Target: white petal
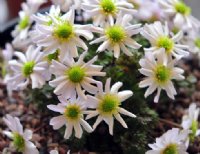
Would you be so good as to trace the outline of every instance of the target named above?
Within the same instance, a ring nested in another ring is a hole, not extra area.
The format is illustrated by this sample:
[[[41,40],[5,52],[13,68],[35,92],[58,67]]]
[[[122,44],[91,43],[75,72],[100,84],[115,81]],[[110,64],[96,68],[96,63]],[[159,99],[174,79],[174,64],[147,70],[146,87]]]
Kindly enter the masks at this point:
[[[83,132],[81,127],[79,123],[75,123],[74,125],[75,135],[77,138],[81,138]]]
[[[31,140],[32,138],[32,134],[34,133],[30,130],[26,129],[24,132],[23,137],[24,135],[25,140]]]
[[[105,120],[109,127],[109,132],[112,136],[113,134],[113,129],[114,123],[114,119],[111,115],[111,117],[106,117]]]
[[[116,83],[112,86],[110,91],[113,93],[117,93],[120,88],[122,87],[123,83],[122,82],[118,82]]]
[[[125,90],[125,91],[120,92],[117,94],[121,102],[125,101],[127,99],[133,95],[133,92],[129,90]]]
[[[47,105],[47,108],[55,112],[64,113],[65,109],[63,106],[59,105]]]
[[[114,116],[121,124],[124,128],[128,128],[128,127],[123,119],[120,115],[121,114],[115,114]]]
[[[52,125],[54,130],[60,129],[65,123],[66,125],[66,120],[62,114],[61,116],[53,117],[50,121],[50,125]]]
[[[73,125],[69,123],[69,124],[66,125],[66,128],[64,136],[65,139],[70,139],[68,138],[72,135]]]
[[[93,131],[92,127],[85,121],[86,120],[80,119],[80,122],[81,124],[88,133],[91,133]]]
[[[119,113],[126,115],[130,117],[135,118],[137,116],[135,115],[130,112],[129,112],[126,110],[122,108],[119,108]]]

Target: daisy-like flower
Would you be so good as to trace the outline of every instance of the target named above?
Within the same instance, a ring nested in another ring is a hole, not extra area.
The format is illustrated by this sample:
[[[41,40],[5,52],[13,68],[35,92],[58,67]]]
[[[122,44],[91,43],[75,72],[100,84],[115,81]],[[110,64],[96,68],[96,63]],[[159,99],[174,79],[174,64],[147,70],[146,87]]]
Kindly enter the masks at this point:
[[[200,108],[197,108],[196,104],[194,103],[192,103],[189,107],[189,109],[185,112],[187,113],[183,116],[182,120],[182,124],[181,124],[183,128],[183,129],[187,130],[191,130],[191,132],[189,136],[190,140],[193,141],[194,141],[194,138],[199,135],[200,135],[200,129],[198,129],[198,118],[200,110]]]
[[[168,17],[173,17],[174,23],[177,27],[181,28],[187,25],[188,28],[199,28],[200,23],[198,19],[194,18],[191,14],[191,8],[185,4],[182,0],[161,0],[157,1],[159,2],[163,10]]]
[[[4,60],[5,63],[9,63],[7,62],[12,59],[14,51],[14,50],[11,44],[9,43],[7,43],[4,50],[2,50],[2,53]]]
[[[7,89],[9,97],[10,96],[12,95],[12,87],[9,82],[8,83],[10,77],[11,77],[12,72],[10,68],[9,62],[12,58],[14,53],[14,50],[11,44],[7,43],[5,49],[3,50],[2,51],[3,58],[4,62],[3,60],[2,74],[4,78],[4,84],[5,82]]]
[[[155,52],[155,54],[163,50],[164,49],[166,53],[167,54],[176,58],[179,59],[181,58],[189,55],[189,53],[190,52],[186,51],[189,47],[185,45],[179,44],[176,42],[180,41],[183,35],[182,31],[179,32],[173,36],[170,36],[170,32],[167,23],[164,24],[166,25],[162,25],[161,22],[155,22],[152,24],[147,24],[145,25],[143,30],[141,33],[144,37],[150,41],[152,47],[144,49],[147,51]]]
[[[55,87],[54,93],[58,95],[62,95],[62,94],[67,98],[69,98],[77,93],[80,97],[86,98],[84,91],[85,90],[90,93],[95,94],[98,90],[98,88],[93,84],[97,84],[100,82],[95,80],[91,77],[96,76],[105,76],[106,72],[101,72],[103,66],[92,64],[97,60],[97,56],[96,56],[92,59],[86,63],[84,61],[84,57],[86,56],[87,52],[83,52],[80,56],[77,62],[75,62],[72,58],[65,61],[63,63],[53,60],[50,69],[51,73],[55,75],[56,77],[55,79],[49,82],[50,86]],[[81,89],[83,88],[84,90]]]
[[[34,13],[38,11],[39,7],[43,4],[47,2],[47,0],[27,0],[27,5],[29,5],[32,12]]]
[[[61,10],[65,12],[69,10],[71,6],[73,6],[75,10],[76,9],[80,10],[81,6],[81,4],[82,0],[50,0],[52,1],[54,5],[60,6]]]
[[[177,94],[173,84],[172,81],[174,79],[179,80],[183,80],[184,78],[183,74],[184,70],[174,66],[177,61],[178,60],[169,60],[167,57],[167,56],[164,51],[163,51],[156,55],[155,56],[152,52],[148,52],[145,54],[145,58],[141,59],[139,62],[142,68],[138,70],[140,71],[140,73],[146,76],[144,80],[139,83],[139,87],[141,88],[148,87],[148,88],[145,93],[145,97],[147,97],[157,90],[157,93],[154,99],[154,102],[158,102],[160,95],[160,93],[162,89],[166,91],[167,95],[172,99],[174,99],[174,95],[176,95]]]
[[[33,13],[30,8],[26,3],[22,3],[22,9],[19,13],[19,22],[16,26],[14,30],[13,32],[12,30],[12,35],[14,38],[13,42],[12,42],[15,47],[22,49],[26,48],[27,44],[31,43],[30,42],[29,37],[29,32],[28,34],[31,25],[33,21],[32,22],[31,16]]]
[[[8,63],[12,58],[14,53],[14,50],[11,44],[9,43],[7,43],[4,50],[2,50],[3,62],[2,75],[5,76],[6,74],[6,73],[10,72],[10,67]]]
[[[137,12],[137,11],[133,9],[133,5],[132,4],[127,2],[128,1],[114,0],[83,0],[82,8],[89,14],[93,17],[93,24],[96,26],[103,25],[108,21],[112,23],[114,23],[113,22],[117,15],[120,11],[124,14],[126,13],[129,14],[133,14]]]
[[[99,84],[99,92],[95,95],[97,96],[92,96],[88,95],[88,99],[87,102],[90,108],[96,109],[94,110],[84,112],[88,114],[86,118],[87,119],[89,119],[93,117],[98,116],[97,120],[96,121],[93,126],[93,130],[94,129],[98,126],[101,121],[104,121],[108,124],[109,128],[109,132],[112,136],[113,134],[114,118],[118,121],[119,121],[121,125],[125,128],[128,128],[125,122],[122,118],[120,114],[122,114],[133,118],[137,117],[135,115],[120,107],[121,103],[133,95],[133,92],[129,90],[125,90],[120,92],[118,92],[119,88],[124,84],[121,82],[119,82],[115,83],[110,89],[110,86],[111,78],[107,79],[105,86],[105,91],[103,91],[102,83],[100,86]]]
[[[47,107],[51,110],[57,112],[58,112],[62,115],[52,118],[50,121],[50,125],[52,125],[55,130],[59,129],[63,126],[66,125],[66,128],[64,136],[65,139],[69,139],[69,138],[72,134],[74,128],[75,133],[75,137],[80,138],[81,138],[83,132],[82,127],[89,133],[91,133],[93,130],[89,124],[83,119],[83,115],[86,109],[86,106],[84,106],[88,103],[84,100],[80,98],[76,99],[76,94],[69,99],[65,99],[65,97],[59,97],[60,103],[57,105],[48,105]]]
[[[140,24],[132,25],[131,26],[129,22],[133,19],[132,18],[130,15],[126,15],[122,16],[122,14],[120,14],[117,19],[115,23],[110,23],[110,25],[105,28],[95,27],[92,28],[93,31],[99,33],[100,33],[100,37],[90,43],[91,44],[93,44],[103,42],[99,47],[97,50],[97,51],[101,52],[106,50],[107,49],[109,51],[114,51],[114,56],[115,58],[119,58],[120,54],[121,49],[126,55],[131,56],[133,55],[129,50],[127,47],[134,48],[132,49],[137,49],[141,47],[141,45],[131,38],[133,35],[138,34],[141,30],[140,26],[142,25]]]
[[[191,30],[187,30],[184,32],[188,34],[185,36],[184,37],[181,41],[182,43],[187,45],[191,48],[189,48],[190,53],[194,54],[196,56],[200,59],[200,32],[198,28],[197,30],[195,29]]]
[[[169,130],[164,134],[160,137],[158,138],[156,138],[156,143],[152,144],[149,144],[149,147],[153,149],[148,151],[144,154],[189,154],[186,152],[187,148],[185,145],[185,140],[187,139],[189,132],[187,131],[182,131],[177,128],[171,128],[173,129]]]
[[[36,23],[36,27],[37,29],[37,25],[48,25],[50,26],[53,22],[51,17],[58,18],[60,17],[61,11],[59,6],[52,5],[50,8],[49,12],[46,12],[46,14],[37,13],[37,15],[33,15],[32,17],[33,19]]]
[[[157,21],[161,20],[161,18],[163,15],[162,9],[160,7],[157,1],[147,0],[128,0],[128,2],[133,3],[133,4],[137,10],[137,13],[133,16],[136,16],[137,19],[144,21],[148,21],[152,22],[153,21]],[[149,7],[150,6],[152,7]]]
[[[49,25],[38,25],[36,31],[37,29],[38,36],[34,38],[34,41],[37,45],[45,48],[44,51],[47,54],[54,53],[58,48],[60,51],[60,57],[63,59],[68,56],[73,57],[77,57],[78,55],[77,47],[80,47],[87,51],[88,48],[84,42],[80,37],[81,36],[82,36],[88,40],[92,39],[93,35],[91,31],[89,30],[91,26],[89,25],[80,25],[74,24],[74,18],[75,14],[73,8],[71,8],[70,11],[63,15],[64,16],[58,17],[50,16],[53,22]]]
[[[13,72],[13,76],[10,78],[9,79],[10,84],[12,85],[13,89],[25,89],[30,82],[32,83],[32,88],[40,88],[44,85],[46,81],[50,79],[50,74],[48,71],[48,64],[45,60],[44,62],[43,59],[44,57],[42,52],[40,52],[40,48],[39,47],[35,49],[33,46],[29,46],[29,47],[25,54],[24,54],[20,52],[16,52],[13,54],[19,58],[19,60],[13,60],[9,61],[9,64],[14,73]]]
[[[9,115],[5,115],[7,116],[3,118],[3,119],[6,124],[11,131],[3,131],[4,134],[13,140],[12,145],[16,150],[18,152],[20,152],[24,154],[39,154],[39,152],[34,144],[30,141],[32,138],[32,132],[31,130],[27,130],[23,131],[23,127],[20,122],[20,121],[17,117],[13,117]]]

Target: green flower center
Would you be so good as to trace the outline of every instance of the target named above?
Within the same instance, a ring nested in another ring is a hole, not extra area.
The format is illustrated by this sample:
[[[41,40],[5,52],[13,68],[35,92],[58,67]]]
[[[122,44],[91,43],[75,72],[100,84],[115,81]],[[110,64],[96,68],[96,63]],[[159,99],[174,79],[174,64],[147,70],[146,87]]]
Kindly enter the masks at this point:
[[[46,24],[48,25],[46,26],[50,26],[54,23],[53,22],[50,18],[49,20]]]
[[[191,132],[192,131],[190,135],[189,135],[192,142],[194,141],[196,134],[196,133],[198,129],[198,122],[194,120],[193,119],[192,124],[190,128]]]
[[[18,133],[13,133],[13,142],[14,146],[18,152],[23,152],[25,148],[25,141],[23,137]]]
[[[19,24],[19,28],[22,30],[26,28],[27,26],[28,28],[29,22],[29,18],[30,17],[26,16],[20,20]]]
[[[59,52],[59,50],[57,50],[53,53],[48,55],[47,58],[48,62],[51,62],[53,60],[58,60]]]
[[[73,30],[73,26],[68,22],[63,22],[63,23],[56,26],[54,31],[54,35],[61,41],[66,41],[70,39],[73,35],[74,34]]]
[[[157,41],[157,46],[161,48],[165,48],[166,52],[169,53],[170,53],[174,46],[174,44],[173,40],[166,36],[162,36],[164,37],[160,37]]]
[[[118,97],[115,95],[111,94],[107,94],[102,97],[100,102],[99,103],[98,109],[101,114],[106,115],[111,115],[116,113],[117,111],[118,106],[120,105],[120,101]]]
[[[26,62],[22,68],[23,75],[26,77],[30,76],[33,72],[34,66],[35,66],[35,62],[31,61],[30,62]]]
[[[111,26],[113,27],[109,27],[106,31],[107,38],[108,37],[111,41],[111,42],[115,43],[119,43],[119,42],[123,41],[126,36],[125,30],[120,26]]]
[[[184,2],[181,1],[175,4],[175,10],[179,13],[185,15],[189,15],[191,12],[191,8],[187,6]]]
[[[195,43],[196,47],[198,47],[200,50],[200,38],[197,38],[194,43]]]
[[[81,116],[81,110],[80,106],[79,106],[75,104],[70,104],[72,105],[68,105],[65,110],[64,114],[67,119],[70,120],[75,121],[73,120],[78,120]]]
[[[167,82],[170,78],[170,73],[171,75],[169,68],[165,67],[167,66],[161,65],[157,67],[155,71],[155,78],[158,83],[162,84]]]
[[[162,154],[179,154],[179,152],[176,144],[170,144],[163,150]]]
[[[100,6],[102,9],[104,13],[109,14],[114,14],[117,10],[115,3],[114,4],[113,0],[101,0],[100,5]]]
[[[85,75],[85,70],[79,66],[73,66],[73,67],[68,70],[67,70],[66,74],[71,82],[78,83],[79,83],[84,79]]]

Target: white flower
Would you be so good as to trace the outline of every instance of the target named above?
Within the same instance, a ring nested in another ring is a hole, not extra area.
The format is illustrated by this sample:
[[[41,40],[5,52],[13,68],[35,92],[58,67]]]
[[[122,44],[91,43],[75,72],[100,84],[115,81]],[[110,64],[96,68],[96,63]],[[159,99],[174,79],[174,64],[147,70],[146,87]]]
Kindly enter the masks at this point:
[[[144,80],[139,83],[139,87],[141,88],[148,87],[148,88],[145,93],[145,97],[149,96],[150,95],[155,91],[157,90],[157,93],[154,99],[154,102],[158,102],[160,95],[160,93],[162,89],[166,91],[167,95],[172,99],[174,99],[174,95],[176,95],[177,94],[173,84],[171,80],[175,79],[178,80],[183,80],[184,78],[183,74],[184,70],[174,66],[177,61],[175,60],[169,60],[167,57],[167,56],[164,51],[161,51],[159,54],[155,55],[154,56],[152,52],[148,52],[145,54],[145,58],[141,59],[139,62],[142,68],[138,70],[140,71],[140,73],[146,76]]]
[[[191,130],[190,137],[191,140],[193,141],[196,136],[200,135],[200,129],[198,129],[198,118],[200,110],[200,108],[197,108],[196,104],[194,103],[192,103],[189,107],[188,111],[186,113],[183,117],[182,120],[182,124],[181,124],[183,128],[183,129],[187,130]]]
[[[200,26],[200,22],[195,18],[191,15],[191,8],[185,4],[182,0],[158,0],[163,10],[168,17],[173,17],[174,22],[175,26],[180,27],[178,28],[182,28],[186,26],[188,27],[186,28],[199,28]]]
[[[75,95],[69,99],[65,99],[65,97],[59,97],[60,103],[57,105],[48,105],[47,107],[51,110],[57,112],[58,112],[62,115],[52,118],[50,121],[50,125],[52,125],[55,130],[59,129],[64,125],[66,125],[66,128],[64,136],[65,139],[69,139],[69,138],[72,134],[73,128],[75,132],[75,137],[80,138],[81,138],[83,132],[82,127],[89,133],[91,133],[93,130],[89,124],[83,119],[83,115],[86,109],[86,106],[84,106],[88,103],[84,100],[80,98],[76,99],[75,97],[76,97]]]
[[[52,150],[51,149],[50,154],[58,154],[60,153],[56,150]]]
[[[27,4],[30,8],[33,13],[37,12],[40,6],[48,1],[46,0],[27,0]]]
[[[163,11],[162,10],[159,6],[157,1],[147,0],[128,0],[128,2],[133,3],[137,10],[138,10],[136,14],[133,16],[136,16],[136,18],[144,21],[150,21],[161,20],[163,15]],[[149,7],[150,6],[152,7]]]
[[[14,50],[11,44],[10,43],[6,43],[5,49],[3,51],[2,49],[3,58],[6,64],[9,60],[11,60],[13,56]]]
[[[16,150],[18,152],[22,152],[24,154],[39,154],[39,152],[34,144],[30,141],[32,138],[32,132],[31,130],[27,130],[23,131],[23,128],[18,118],[17,117],[13,117],[9,115],[5,115],[7,116],[3,118],[3,119],[6,124],[11,131],[3,131],[4,134],[13,140],[12,144]]]
[[[55,79],[49,82],[50,86],[55,87],[56,87],[54,91],[55,94],[59,95],[63,94],[66,98],[69,98],[77,93],[80,97],[86,98],[84,91],[85,90],[90,93],[95,94],[98,90],[98,88],[93,84],[97,84],[100,82],[95,80],[91,77],[96,76],[105,76],[105,72],[101,72],[103,66],[92,64],[97,60],[97,56],[96,56],[92,59],[86,63],[83,61],[87,53],[88,52],[83,52],[80,56],[78,61],[76,63],[72,58],[70,59],[66,59],[63,63],[53,60],[50,69],[51,73],[55,75],[56,77]],[[83,88],[84,90],[81,89]]]
[[[35,12],[32,12],[30,6],[29,7],[26,3],[22,3],[22,9],[19,13],[19,22],[15,27],[15,29],[11,32],[13,33],[11,33],[14,38],[13,42],[12,42],[14,46],[14,47],[22,49],[26,48],[27,45],[31,42],[29,38],[29,30],[31,26],[31,25],[33,22],[31,18],[31,15]]]
[[[153,149],[148,151],[144,154],[189,154],[186,152],[187,148],[185,145],[185,140],[187,139],[189,132],[187,131],[182,131],[177,128],[171,128],[173,129],[169,130],[164,134],[160,137],[158,138],[156,138],[156,143],[152,144],[149,144],[149,147]]]
[[[76,57],[78,56],[78,52],[77,47],[80,47],[87,51],[88,48],[84,42],[80,37],[81,36],[82,36],[88,40],[93,39],[93,35],[91,31],[90,33],[90,25],[80,25],[74,24],[74,15],[75,17],[74,9],[70,9],[70,11],[60,17],[58,17],[50,16],[52,21],[53,22],[48,25],[43,25],[39,24],[36,29],[37,31],[38,36],[34,38],[34,41],[37,45],[45,48],[44,51],[47,54],[54,53],[58,48],[60,51],[60,56],[62,60],[66,57],[70,56],[71,57]]]
[[[189,55],[189,52],[185,50],[189,48],[189,47],[185,45],[180,44],[176,43],[181,40],[183,34],[182,31],[178,32],[176,35],[172,36],[171,37],[168,26],[166,22],[165,25],[162,25],[161,22],[155,22],[152,24],[147,24],[145,25],[143,30],[141,33],[144,37],[150,41],[152,47],[144,49],[146,50],[144,51],[149,51],[157,53],[164,49],[167,54],[171,56],[173,56],[178,59]]]
[[[126,55],[131,56],[133,55],[129,50],[127,47],[134,48],[132,49],[137,49],[141,47],[141,45],[131,38],[133,35],[138,34],[141,30],[140,26],[142,25],[140,24],[132,25],[129,23],[132,19],[133,18],[129,15],[125,15],[123,16],[121,15],[123,14],[119,15],[115,23],[109,23],[110,25],[105,28],[95,27],[92,28],[93,31],[99,33],[100,33],[100,37],[90,43],[91,44],[93,44],[103,42],[99,47],[97,50],[97,51],[101,52],[106,50],[107,49],[109,51],[114,51],[114,56],[115,58],[119,58],[120,54],[120,50],[122,50]]]
[[[88,98],[87,102],[90,108],[96,109],[97,110],[86,111],[87,115],[86,119],[89,119],[93,117],[98,116],[97,120],[96,121],[93,126],[93,130],[94,129],[98,126],[101,121],[105,121],[108,124],[109,128],[109,132],[112,136],[113,134],[114,118],[118,121],[119,121],[121,125],[125,128],[128,128],[125,122],[122,118],[120,114],[126,115],[130,117],[136,117],[135,115],[120,107],[121,103],[133,95],[133,92],[129,90],[125,90],[120,92],[118,92],[119,88],[124,84],[121,82],[119,82],[115,83],[110,89],[110,86],[111,78],[107,79],[105,86],[105,91],[103,91],[102,83],[99,88],[99,92],[95,95],[97,96],[91,96],[89,95],[87,96]]]
[[[194,29],[192,30],[185,30],[185,33],[188,35],[185,35],[183,39],[181,41],[182,43],[188,45],[190,47],[189,50],[189,51],[200,59],[200,33],[199,29]]]
[[[73,6],[75,10],[76,9],[80,10],[81,6],[81,4],[82,0],[50,0],[52,1],[54,5],[60,6],[61,10],[65,12],[69,10],[71,6]]]
[[[60,17],[61,11],[59,6],[55,6],[53,4],[50,8],[49,12],[44,13],[46,14],[37,13],[37,15],[33,15],[32,17],[37,24],[38,25],[42,24],[43,25],[51,25],[53,22],[51,17],[58,18]],[[37,26],[36,27],[37,29]]]
[[[9,61],[9,64],[14,73],[13,72],[13,76],[9,79],[10,84],[12,85],[13,89],[25,89],[30,82],[32,83],[32,88],[41,88],[45,83],[45,81],[49,80],[50,76],[49,72],[48,71],[48,63],[43,60],[44,57],[42,52],[40,52],[40,48],[39,47],[35,49],[33,46],[29,46],[29,47],[25,54],[24,54],[20,52],[16,52],[13,54],[19,58],[19,60],[13,60]]]
[[[124,14],[132,14],[136,12],[137,11],[133,9],[133,5],[132,4],[125,1],[117,0],[83,0],[82,8],[93,18],[93,24],[96,26],[101,25],[101,26],[103,25],[108,21],[112,23],[114,22],[114,20],[119,12],[121,12]]]
[[[14,53],[14,50],[11,44],[7,43],[5,48],[6,49],[2,50],[3,60],[4,61],[2,69],[2,74],[4,78],[4,81],[3,81],[6,85],[9,97],[10,96],[12,95],[12,84],[11,86],[9,82],[8,82],[10,77],[11,77],[12,72],[10,67],[9,62],[12,58]]]

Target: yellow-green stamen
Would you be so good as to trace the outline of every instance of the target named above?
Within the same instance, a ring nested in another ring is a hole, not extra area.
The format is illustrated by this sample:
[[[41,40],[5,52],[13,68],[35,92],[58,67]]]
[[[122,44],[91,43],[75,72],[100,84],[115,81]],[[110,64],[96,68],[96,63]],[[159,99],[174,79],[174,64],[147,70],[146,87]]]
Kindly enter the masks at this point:
[[[191,132],[189,136],[190,136],[191,141],[193,142],[195,138],[197,130],[198,130],[198,122],[194,120],[193,119],[192,124],[190,128],[192,132]]]
[[[119,99],[116,95],[111,94],[107,94],[105,95],[100,99],[101,101],[99,103],[98,108],[99,112],[103,115],[111,115],[116,113],[118,108],[120,104],[120,100]]]
[[[170,76],[171,74],[170,69],[163,65],[160,65],[159,67],[158,65],[155,71],[155,77],[156,81],[160,84],[163,84],[167,82],[168,80],[169,82]]]
[[[13,142],[14,146],[18,152],[24,152],[25,148],[25,141],[23,137],[18,133],[13,133]]]
[[[179,154],[178,148],[176,144],[169,144],[162,152],[161,154]]]
[[[30,62],[26,62],[22,68],[23,75],[26,77],[30,76],[33,72],[33,69],[35,65],[35,62],[31,61]]]
[[[101,7],[103,12],[107,14],[112,14],[116,13],[117,9],[115,3],[111,0],[101,0],[100,4],[100,8]]]
[[[162,36],[164,37],[160,37],[157,41],[157,46],[161,48],[164,48],[165,49],[167,53],[171,53],[172,50],[174,46],[174,44],[173,40],[166,36]]]
[[[21,30],[26,28],[27,26],[28,28],[29,22],[29,17],[27,16],[23,16],[25,17],[21,19],[19,23],[19,27]]]
[[[108,38],[109,38],[112,43],[119,43],[124,40],[124,39],[126,36],[125,30],[120,26],[111,26],[113,27],[109,27],[106,31],[106,34]]]
[[[176,12],[177,12],[184,15],[189,15],[191,12],[191,8],[184,3],[184,2],[181,1],[175,4],[175,8]]]
[[[79,66],[73,66],[73,67],[68,70],[67,70],[66,74],[71,82],[78,83],[79,83],[84,79],[85,75],[85,70]]]
[[[65,110],[64,114],[67,119],[68,120],[75,121],[79,119],[80,119],[81,115],[82,117],[81,110],[80,106],[79,106],[75,104],[71,104],[67,106]]]
[[[63,41],[67,41],[72,37],[74,33],[73,26],[68,22],[62,22],[62,23],[56,26],[55,27],[54,32],[54,36],[60,40],[61,42]]]

